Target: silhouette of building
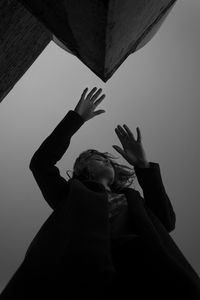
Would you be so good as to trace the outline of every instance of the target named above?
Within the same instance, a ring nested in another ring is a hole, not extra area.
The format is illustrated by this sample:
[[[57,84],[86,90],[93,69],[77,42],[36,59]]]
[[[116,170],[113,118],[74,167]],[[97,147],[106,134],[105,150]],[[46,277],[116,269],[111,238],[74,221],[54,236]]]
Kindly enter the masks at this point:
[[[49,0],[1,0],[0,7],[0,38],[1,42],[0,51],[0,100],[3,99],[51,40],[64,49],[77,57],[100,78],[105,82],[110,78],[128,56],[142,47],[152,39],[175,4],[177,0],[151,0],[147,1],[141,0]]]
[[[46,29],[44,25],[40,22],[16,0],[1,0],[0,3],[0,102],[7,95],[17,82],[29,68],[52,39],[52,34]]]

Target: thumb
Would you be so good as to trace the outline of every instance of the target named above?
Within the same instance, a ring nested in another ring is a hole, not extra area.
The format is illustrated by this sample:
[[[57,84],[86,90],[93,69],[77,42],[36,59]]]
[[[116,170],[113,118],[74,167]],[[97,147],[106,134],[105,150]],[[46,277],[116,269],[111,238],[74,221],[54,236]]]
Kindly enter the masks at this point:
[[[123,150],[118,146],[116,145],[111,146],[125,158],[125,154]]]
[[[118,146],[114,145],[112,147],[121,154],[124,159],[128,162],[130,163],[129,157],[127,155],[125,151]]]
[[[94,116],[101,114],[105,112],[105,110],[98,110],[93,112]]]

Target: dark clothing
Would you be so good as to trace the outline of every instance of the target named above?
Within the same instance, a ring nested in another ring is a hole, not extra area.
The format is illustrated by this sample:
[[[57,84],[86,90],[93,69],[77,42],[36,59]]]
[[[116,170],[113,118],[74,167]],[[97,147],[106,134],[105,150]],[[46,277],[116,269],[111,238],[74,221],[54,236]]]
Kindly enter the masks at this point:
[[[120,296],[124,299],[145,299],[149,297],[156,299],[168,299],[195,300],[200,299],[200,281],[199,277],[177,246],[169,234],[175,227],[175,214],[162,182],[159,164],[151,162],[149,168],[135,168],[136,175],[144,194],[144,199],[136,189],[125,188],[121,191],[126,197],[128,203],[110,223],[108,216],[108,196],[103,185],[94,181],[80,181],[76,179],[65,180],[55,165],[61,158],[69,146],[71,138],[84,122],[82,118],[74,110],[69,112],[42,144],[31,159],[30,168],[44,197],[54,211],[43,225],[32,242],[21,265],[2,293],[1,299],[21,299],[113,299]]]

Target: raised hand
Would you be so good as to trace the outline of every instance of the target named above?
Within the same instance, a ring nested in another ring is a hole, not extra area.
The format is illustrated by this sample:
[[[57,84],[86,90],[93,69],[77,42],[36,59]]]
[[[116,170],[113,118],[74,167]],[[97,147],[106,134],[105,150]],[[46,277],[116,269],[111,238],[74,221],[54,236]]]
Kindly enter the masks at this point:
[[[75,111],[82,117],[84,121],[86,121],[100,114],[105,112],[105,110],[99,110],[95,111],[96,107],[100,104],[105,97],[105,94],[104,94],[100,96],[100,95],[102,91],[101,87],[98,91],[96,87],[92,89],[86,97],[86,94],[89,88],[84,89],[84,90],[78,103],[74,110]],[[101,96],[100,97],[100,98],[97,97]]]
[[[141,133],[139,127],[137,127],[137,140],[135,139],[133,134],[126,124],[123,125],[123,129],[119,124],[115,129],[115,131],[123,147],[123,149],[116,145],[111,146],[124,157],[131,165],[141,167],[148,167],[149,165],[148,160],[147,162],[146,156],[141,140]]]

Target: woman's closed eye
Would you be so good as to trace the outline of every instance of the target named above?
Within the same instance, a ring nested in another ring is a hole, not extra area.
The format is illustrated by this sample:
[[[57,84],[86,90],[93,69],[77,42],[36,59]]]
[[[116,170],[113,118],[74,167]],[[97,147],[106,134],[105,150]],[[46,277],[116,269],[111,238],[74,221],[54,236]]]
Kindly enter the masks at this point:
[[[106,161],[106,159],[98,158],[93,159],[95,160],[102,161]]]
[[[105,163],[107,165],[111,165],[111,163],[109,159],[104,159],[103,161],[102,159],[103,163]]]
[[[94,160],[98,161],[102,161],[108,163],[109,163],[109,160],[104,158],[94,158]]]

